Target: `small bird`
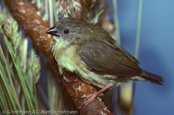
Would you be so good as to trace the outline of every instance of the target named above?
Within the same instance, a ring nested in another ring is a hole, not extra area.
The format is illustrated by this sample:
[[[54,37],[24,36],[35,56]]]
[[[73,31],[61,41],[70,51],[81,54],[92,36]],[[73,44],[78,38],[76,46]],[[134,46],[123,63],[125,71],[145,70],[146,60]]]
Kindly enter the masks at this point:
[[[102,88],[99,92],[97,92],[95,96],[92,96],[92,100],[100,93],[111,87],[117,86],[123,82],[126,82],[132,80],[145,81],[149,81],[156,84],[162,85],[163,79],[161,76],[148,72],[142,69],[138,65],[140,64],[138,60],[120,46],[116,43],[115,39],[112,38],[108,32],[98,26],[85,22],[83,22],[71,17],[67,17],[60,20],[52,27],[45,33],[55,36],[54,40],[54,44],[52,47],[52,52],[59,67],[59,74],[63,74],[62,68],[68,71],[76,73],[80,79],[89,84]],[[92,101],[90,99],[87,103],[87,104]]]

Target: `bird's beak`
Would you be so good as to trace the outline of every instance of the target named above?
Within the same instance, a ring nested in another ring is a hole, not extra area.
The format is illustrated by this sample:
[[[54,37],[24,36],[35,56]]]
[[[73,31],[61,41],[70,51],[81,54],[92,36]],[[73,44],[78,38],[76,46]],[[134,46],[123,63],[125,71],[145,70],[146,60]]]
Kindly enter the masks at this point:
[[[57,37],[60,37],[59,33],[60,34],[54,25],[53,27],[52,27],[48,30],[45,32],[48,34],[50,34]]]

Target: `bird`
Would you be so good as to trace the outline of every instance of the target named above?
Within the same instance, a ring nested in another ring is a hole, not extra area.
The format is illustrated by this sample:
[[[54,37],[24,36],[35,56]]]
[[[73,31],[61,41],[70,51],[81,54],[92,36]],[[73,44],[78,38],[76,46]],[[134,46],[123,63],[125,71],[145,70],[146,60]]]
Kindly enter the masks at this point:
[[[163,85],[164,79],[160,76],[149,72],[145,70],[140,68],[139,64],[140,64],[138,60],[128,52],[119,45],[117,43],[115,39],[105,30],[100,27],[87,22],[81,21],[76,19],[72,17],[67,17],[61,19],[55,23],[56,24],[45,32],[53,36],[54,36],[54,42],[52,48],[52,52],[55,59],[58,65],[60,74],[63,74],[63,69],[72,72],[76,73],[79,78],[86,83],[87,83],[98,87],[102,89],[99,91],[86,102],[85,105],[90,103],[94,98],[107,89],[113,87],[118,86],[124,82],[132,81],[149,81],[155,84]]]

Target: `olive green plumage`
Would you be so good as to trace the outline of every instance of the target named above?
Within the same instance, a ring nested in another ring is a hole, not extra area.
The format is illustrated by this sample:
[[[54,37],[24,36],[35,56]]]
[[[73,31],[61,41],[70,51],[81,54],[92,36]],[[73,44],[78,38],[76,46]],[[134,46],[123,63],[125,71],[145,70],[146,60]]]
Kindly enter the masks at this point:
[[[68,17],[56,22],[55,26],[54,26],[47,31],[47,33],[56,36],[52,50],[54,56],[58,64],[60,73],[62,73],[61,69],[63,68],[69,71],[77,73],[77,74],[83,81],[101,88],[105,87],[109,82],[113,86],[117,85],[121,82],[125,82],[129,80],[147,80],[153,83],[162,84],[163,78],[157,75],[148,72],[142,69],[138,65],[139,63],[137,59],[135,58],[121,47],[116,42],[105,30],[95,25],[84,22],[79,21],[71,17]]]

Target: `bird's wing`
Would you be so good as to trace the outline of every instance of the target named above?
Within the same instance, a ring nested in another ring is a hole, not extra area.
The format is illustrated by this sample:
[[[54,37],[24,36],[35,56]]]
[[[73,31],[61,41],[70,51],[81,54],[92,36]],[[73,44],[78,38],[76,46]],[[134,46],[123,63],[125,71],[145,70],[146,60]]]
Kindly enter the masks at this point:
[[[81,59],[87,67],[91,69],[91,70],[101,74],[107,74],[119,76],[131,76],[140,75],[142,70],[141,70],[137,64],[139,63],[134,57],[118,45],[116,44],[114,45],[104,41],[98,39],[96,40],[88,40],[84,42],[78,51],[78,55],[79,55]]]

